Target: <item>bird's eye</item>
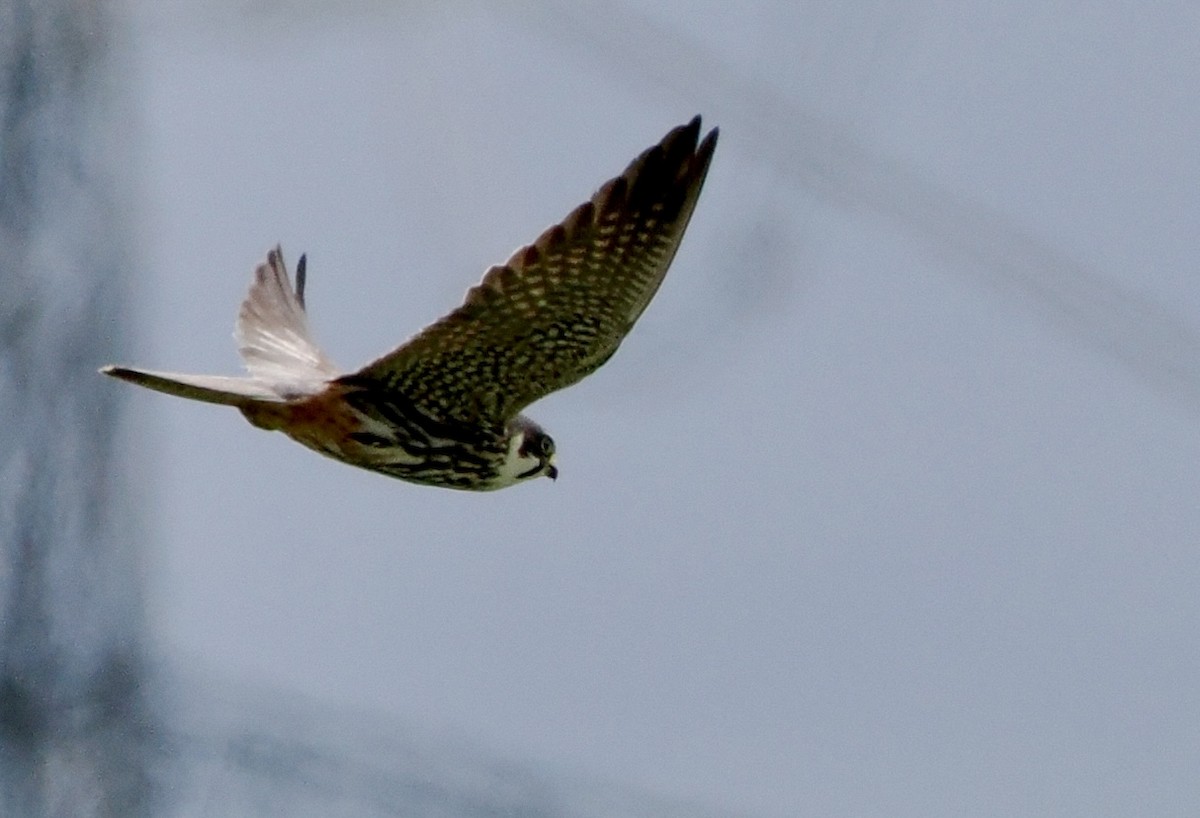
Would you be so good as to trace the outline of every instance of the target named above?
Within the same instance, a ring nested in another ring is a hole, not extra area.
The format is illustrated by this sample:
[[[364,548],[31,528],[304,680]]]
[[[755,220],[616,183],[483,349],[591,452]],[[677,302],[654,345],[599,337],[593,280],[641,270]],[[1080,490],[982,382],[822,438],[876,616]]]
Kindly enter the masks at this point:
[[[555,446],[553,440],[548,436],[542,436],[540,443],[541,454],[548,457],[554,453]]]

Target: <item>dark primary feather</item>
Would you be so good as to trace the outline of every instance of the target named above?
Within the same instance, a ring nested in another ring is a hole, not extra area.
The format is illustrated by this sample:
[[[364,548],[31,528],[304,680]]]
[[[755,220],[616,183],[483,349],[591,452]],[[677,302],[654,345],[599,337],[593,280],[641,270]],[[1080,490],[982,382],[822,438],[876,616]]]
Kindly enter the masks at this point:
[[[533,243],[516,251],[505,265],[492,267],[468,293],[462,306],[430,326],[396,350],[341,380],[368,388],[398,390],[432,416],[463,424],[501,425],[533,401],[576,382],[603,364],[613,353],[659,287],[676,252],[704,181],[718,137],[715,128],[699,143],[700,117],[687,124],[676,128],[634,160],[622,175],[609,181],[558,225],[551,226]]]

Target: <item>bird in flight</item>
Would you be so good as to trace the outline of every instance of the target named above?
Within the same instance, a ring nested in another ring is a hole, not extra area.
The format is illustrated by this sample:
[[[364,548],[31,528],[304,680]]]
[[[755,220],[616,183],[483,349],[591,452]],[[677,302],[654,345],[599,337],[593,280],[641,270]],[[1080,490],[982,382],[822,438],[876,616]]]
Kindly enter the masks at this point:
[[[463,304],[389,353],[351,374],[341,374],[311,338],[305,312],[306,257],[299,258],[294,287],[278,246],[259,267],[238,315],[235,336],[249,377],[189,375],[107,365],[101,372],[145,387],[189,399],[237,407],[254,426],[283,432],[306,447],[346,463],[419,484],[467,490],[496,490],[539,476],[557,477],[554,441],[539,425],[520,412],[530,404],[589,375],[610,358],[657,291],[678,248],[702,188],[717,141],[717,128],[700,139],[700,116],[672,130],[560,222],[547,228],[533,243],[517,250],[503,265],[491,267],[466,296]]]

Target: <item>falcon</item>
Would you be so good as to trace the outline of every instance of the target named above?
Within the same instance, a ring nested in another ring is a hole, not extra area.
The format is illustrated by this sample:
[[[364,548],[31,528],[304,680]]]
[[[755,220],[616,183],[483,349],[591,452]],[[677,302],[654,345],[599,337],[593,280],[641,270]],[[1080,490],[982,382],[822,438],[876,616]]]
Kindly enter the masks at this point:
[[[339,461],[418,484],[476,491],[496,490],[539,476],[557,477],[555,442],[538,424],[521,413],[528,405],[589,375],[611,357],[657,291],[675,255],[701,191],[717,141],[717,128],[701,138],[699,117],[673,129],[585,202],[499,266],[492,266],[467,293],[463,304],[389,353],[351,374],[342,374],[311,338],[305,308],[306,256],[299,257],[294,286],[278,246],[259,267],[238,315],[235,337],[249,377],[176,374],[116,366],[103,367],[102,373],[171,395],[238,408],[253,426],[282,432],[303,445]]]

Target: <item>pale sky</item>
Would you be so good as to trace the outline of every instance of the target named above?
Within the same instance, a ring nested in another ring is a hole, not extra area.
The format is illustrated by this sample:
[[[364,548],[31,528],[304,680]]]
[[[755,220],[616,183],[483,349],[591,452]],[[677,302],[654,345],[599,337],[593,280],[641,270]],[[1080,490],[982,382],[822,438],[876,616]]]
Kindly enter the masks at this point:
[[[134,40],[142,180],[139,366],[235,374],[232,322],[254,266],[277,241],[290,261],[309,253],[308,305],[317,338],[342,367],[356,368],[452,308],[485,269],[559,219],[670,127],[700,113],[723,132],[709,180],[670,276],[618,355],[596,375],[528,411],[557,439],[561,476],[485,496],[427,489],[345,467],[250,426],[234,411],[145,393],[129,396],[129,425],[146,430],[137,462],[152,544],[146,568],[155,650],[169,663],[219,678],[397,718],[508,758],[745,815],[1193,815],[1200,806],[1200,549],[1200,297],[1195,260],[1200,254],[1200,18],[1188,3],[1123,8],[1061,3],[718,3],[617,4],[602,19],[568,8],[360,4],[338,16],[307,4],[241,4],[210,13],[142,10]]]

